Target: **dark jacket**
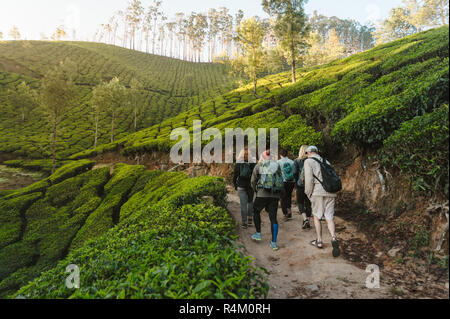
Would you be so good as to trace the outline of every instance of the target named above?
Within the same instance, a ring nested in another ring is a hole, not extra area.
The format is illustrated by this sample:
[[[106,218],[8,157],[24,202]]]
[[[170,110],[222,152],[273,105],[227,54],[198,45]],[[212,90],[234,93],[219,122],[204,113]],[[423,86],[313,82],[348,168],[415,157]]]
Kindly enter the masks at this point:
[[[304,187],[304,182],[299,180],[301,179],[301,178],[300,174],[304,167],[304,164],[306,160],[306,158],[304,159],[300,159],[298,158],[294,160],[295,170],[295,180],[297,181],[296,185],[298,186],[296,187]]]
[[[245,163],[236,163],[234,169],[233,183],[235,188],[244,188],[248,190],[251,189],[251,176],[247,179],[240,178],[240,170],[241,166]],[[246,164],[245,165],[250,165],[250,170],[252,173],[254,169],[256,165],[257,164],[252,163],[248,164]]]

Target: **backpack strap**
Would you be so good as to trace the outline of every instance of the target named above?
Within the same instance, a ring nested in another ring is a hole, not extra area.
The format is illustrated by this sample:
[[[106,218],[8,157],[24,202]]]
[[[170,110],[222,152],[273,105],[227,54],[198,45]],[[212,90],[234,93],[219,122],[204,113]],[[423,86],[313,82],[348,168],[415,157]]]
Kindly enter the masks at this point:
[[[308,159],[312,159],[314,160],[320,164],[325,163],[325,159],[322,160],[324,161],[320,161],[319,159],[312,157]],[[318,180],[321,185],[323,186],[323,181],[322,181],[313,174],[313,177]]]

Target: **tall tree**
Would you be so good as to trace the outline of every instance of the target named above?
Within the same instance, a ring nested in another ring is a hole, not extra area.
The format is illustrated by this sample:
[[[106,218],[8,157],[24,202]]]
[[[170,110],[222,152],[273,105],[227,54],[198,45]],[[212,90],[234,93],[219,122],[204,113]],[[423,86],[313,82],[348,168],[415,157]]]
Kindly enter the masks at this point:
[[[127,8],[126,15],[126,20],[129,26],[131,40],[130,38],[130,49],[131,49],[135,50],[136,46],[136,33],[139,29],[139,28],[143,13],[144,13],[144,9],[140,0],[131,0]]]
[[[113,144],[115,136],[115,121],[117,113],[117,109],[125,103],[127,94],[126,89],[120,82],[120,80],[116,77],[105,85],[106,94],[105,92],[105,100],[102,102],[105,108],[111,117],[111,138],[110,140]]]
[[[153,28],[152,48],[152,53],[155,54],[156,42],[156,36],[158,28],[158,23],[160,18],[164,15],[161,8],[162,2],[163,1],[154,0],[153,5],[149,7],[149,11],[148,13],[151,18],[153,25],[152,30]]]
[[[29,114],[38,104],[38,100],[36,92],[29,87],[25,82],[20,83],[15,89],[9,90],[8,99],[10,103],[13,108],[19,111],[22,121],[24,121]]]
[[[210,62],[212,61],[215,55],[216,51],[216,44],[217,36],[219,32],[219,17],[218,13],[216,9],[210,9],[208,13],[208,27],[209,25],[208,32],[209,51],[208,53]]]
[[[263,8],[268,14],[276,18],[274,29],[275,33],[279,40],[279,45],[286,57],[290,61],[292,72],[292,81],[296,83],[296,64],[300,57],[305,53],[306,45],[307,45],[306,38],[309,32],[309,26],[307,22],[307,16],[304,9],[304,6],[307,0],[263,0]]]
[[[13,26],[9,33],[9,36],[14,40],[20,40],[21,36],[21,35],[18,28],[16,27],[18,26]]]
[[[266,32],[261,21],[258,17],[253,17],[242,21],[236,30],[236,39],[242,48],[241,56],[240,56],[243,61],[244,69],[245,72],[252,81],[254,86],[253,94],[258,98],[257,89],[258,76],[265,70],[266,66],[264,62],[265,52],[262,46],[262,42]]]
[[[42,80],[42,86],[40,98],[41,102],[49,117],[50,122],[52,126],[52,173],[55,173],[56,155],[57,129],[59,124],[69,109],[73,106],[76,94],[75,86],[73,82],[74,70],[74,64],[69,60],[60,63],[60,65],[48,72]]]

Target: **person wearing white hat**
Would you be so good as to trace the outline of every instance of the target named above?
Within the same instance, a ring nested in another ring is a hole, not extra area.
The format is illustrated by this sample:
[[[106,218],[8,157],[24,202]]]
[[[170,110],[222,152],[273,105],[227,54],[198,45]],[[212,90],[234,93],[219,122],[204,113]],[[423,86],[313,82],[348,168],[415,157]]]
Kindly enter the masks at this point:
[[[337,196],[337,194],[326,192],[321,182],[323,179],[321,169],[321,164],[318,164],[323,161],[322,157],[318,154],[318,148],[315,146],[310,146],[307,150],[308,159],[304,162],[305,186],[305,192],[311,202],[312,208],[312,213],[314,217],[315,229],[316,229],[317,239],[310,243],[320,249],[323,249],[321,219],[325,216],[328,228],[332,238],[333,254],[334,258],[340,256],[340,250],[335,231],[334,214],[335,201]]]

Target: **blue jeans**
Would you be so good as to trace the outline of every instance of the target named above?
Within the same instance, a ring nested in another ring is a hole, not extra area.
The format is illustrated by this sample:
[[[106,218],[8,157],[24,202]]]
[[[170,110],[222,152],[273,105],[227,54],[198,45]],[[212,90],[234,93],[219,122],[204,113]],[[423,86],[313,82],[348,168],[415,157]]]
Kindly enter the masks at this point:
[[[252,190],[248,190],[244,188],[238,188],[238,193],[240,201],[241,211],[242,223],[247,223],[248,216],[249,217],[253,217],[253,192]]]

